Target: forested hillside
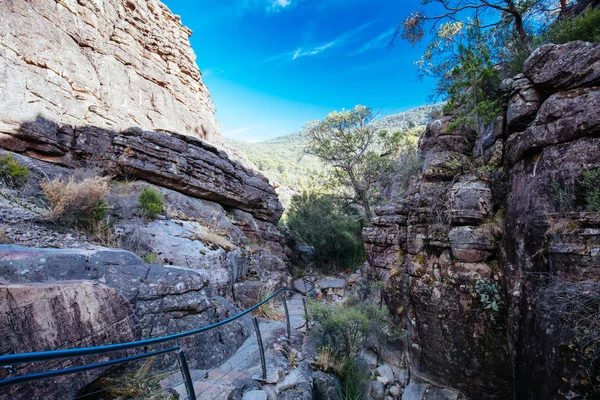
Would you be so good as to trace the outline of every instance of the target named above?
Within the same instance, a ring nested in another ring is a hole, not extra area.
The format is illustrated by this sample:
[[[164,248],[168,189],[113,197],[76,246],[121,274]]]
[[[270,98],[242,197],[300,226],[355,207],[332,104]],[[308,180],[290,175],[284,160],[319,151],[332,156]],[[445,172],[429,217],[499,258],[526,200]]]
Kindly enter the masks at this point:
[[[253,143],[239,140],[227,139],[227,143],[243,152],[249,159],[277,188],[281,202],[286,208],[290,204],[291,196],[315,184],[315,178],[324,173],[327,167],[320,162],[315,156],[304,154],[305,145],[301,131],[263,141]],[[433,115],[441,111],[441,104],[423,106],[376,120],[372,124],[379,129],[391,132],[398,131],[404,131],[412,127],[424,126],[431,120]]]

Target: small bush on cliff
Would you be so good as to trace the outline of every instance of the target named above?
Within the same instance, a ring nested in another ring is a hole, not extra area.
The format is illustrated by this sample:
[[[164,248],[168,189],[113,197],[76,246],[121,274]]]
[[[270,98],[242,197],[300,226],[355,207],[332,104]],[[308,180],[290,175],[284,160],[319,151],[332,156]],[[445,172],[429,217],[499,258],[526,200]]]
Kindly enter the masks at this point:
[[[551,184],[554,193],[556,205],[559,212],[564,213],[573,211],[574,207],[574,197],[567,187],[561,185],[555,178]]]
[[[470,292],[473,297],[479,300],[483,307],[484,312],[488,313],[489,317],[492,322],[495,322],[503,311],[504,305],[504,301],[502,298],[499,284],[495,281],[490,279],[489,280],[485,280],[480,277],[476,280],[475,284],[469,287]]]
[[[542,36],[541,42],[546,43],[550,43],[561,44],[576,40],[581,40],[591,42],[600,42],[600,8],[594,8],[590,7],[581,15],[576,17],[560,19],[549,27],[548,31]]]
[[[163,202],[162,195],[157,191],[149,187],[144,187],[141,192],[140,196],[138,197],[139,207],[151,218],[155,217],[163,211]]]
[[[343,208],[336,199],[330,196],[306,192],[300,195],[294,195],[289,209],[287,225],[293,238],[299,242],[311,246],[314,250],[314,258],[316,263],[325,269],[336,270],[342,267],[355,267],[365,260],[364,246],[361,239],[362,222],[359,216]]]
[[[81,181],[77,181],[72,177],[67,179],[61,178],[56,178],[50,181],[40,183],[41,187],[52,208],[43,216],[49,221],[63,225],[83,229],[89,232],[94,232],[99,225],[106,219],[108,207],[107,203],[103,198],[108,191],[108,187],[109,177],[98,177],[88,178]]]
[[[13,155],[11,154],[0,158],[0,181],[4,182],[8,186],[17,188],[23,186],[26,182],[29,175],[29,170],[27,166],[21,164],[13,159]]]
[[[596,212],[600,212],[600,168],[596,168],[588,171],[583,172],[581,178],[581,182],[586,204],[588,208],[592,211]]]

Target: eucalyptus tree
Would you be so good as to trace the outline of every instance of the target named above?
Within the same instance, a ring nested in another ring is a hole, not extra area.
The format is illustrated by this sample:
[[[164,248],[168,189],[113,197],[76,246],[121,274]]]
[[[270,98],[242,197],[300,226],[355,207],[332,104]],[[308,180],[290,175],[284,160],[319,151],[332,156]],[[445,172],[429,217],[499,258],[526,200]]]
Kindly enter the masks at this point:
[[[332,167],[332,179],[338,186],[350,188],[353,193],[353,200],[362,206],[369,222],[372,220],[373,191],[378,183],[393,171],[393,161],[389,156],[399,148],[398,143],[403,135],[399,133],[389,134],[385,131],[378,130],[371,123],[375,116],[371,108],[357,104],[352,110],[333,111],[323,119],[307,123],[303,132],[306,142],[305,152],[314,155]]]

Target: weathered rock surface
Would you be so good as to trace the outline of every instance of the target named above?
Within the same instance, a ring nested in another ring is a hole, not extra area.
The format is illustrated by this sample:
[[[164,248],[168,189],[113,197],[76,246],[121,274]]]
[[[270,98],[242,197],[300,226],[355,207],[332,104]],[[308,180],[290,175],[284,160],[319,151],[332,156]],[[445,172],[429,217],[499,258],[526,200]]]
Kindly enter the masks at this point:
[[[113,289],[101,284],[85,281],[65,281],[65,282],[0,285],[0,354],[53,350],[68,347],[84,347],[102,345],[112,342],[125,342],[140,339],[139,325],[129,303]],[[68,376],[36,381],[21,385],[13,385],[0,389],[0,398],[42,398],[46,399],[75,396],[82,385]],[[49,370],[70,367],[72,361],[56,360],[34,365],[23,364],[12,366],[10,370],[4,368],[0,369],[0,379],[6,378],[15,373],[20,374],[32,373],[44,367]],[[87,371],[77,378],[81,381],[90,381],[96,379],[103,373],[102,369]],[[87,362],[107,361],[107,356],[86,357]]]
[[[85,280],[104,284],[115,291],[129,302],[138,321],[141,337],[146,338],[181,332],[214,323],[238,312],[226,299],[211,295],[211,275],[209,271],[147,264],[130,252],[119,250],[36,249],[0,244],[0,284],[11,283],[58,282],[74,280]],[[200,368],[212,365],[224,359],[237,349],[250,331],[243,320],[200,335],[181,340],[180,344],[185,346],[189,363]],[[111,341],[119,342],[119,335]],[[164,362],[175,362],[172,358]]]
[[[562,45],[548,44],[536,49],[524,64],[524,74],[540,89],[549,94],[581,87],[596,86],[600,85],[600,44],[578,41],[574,41]]]
[[[181,133],[219,144],[222,140],[214,115],[215,111],[207,89],[203,83],[188,39],[192,32],[159,1],[121,0],[92,1],[88,2],[48,0],[10,0],[0,3],[0,84],[4,94],[0,99],[0,134],[15,134],[21,129],[22,123],[29,122],[43,129],[44,119],[54,121],[62,125],[83,126],[91,125],[114,130],[120,130],[136,126],[142,129]]]
[[[276,222],[284,211],[276,193],[265,177],[229,159],[225,152],[196,138],[178,134],[130,129],[123,131],[114,131],[91,126],[76,128],[66,125],[58,125],[52,121],[39,119],[22,124],[19,130],[0,137],[0,147],[36,158],[71,167],[86,167],[99,166],[111,173],[137,178],[199,198],[214,201],[226,206],[246,211],[262,221]]]
[[[509,93],[506,113],[484,130],[472,149],[468,131],[465,138],[456,137],[461,130],[446,133],[453,119],[447,115],[429,124],[420,144],[424,165],[421,179],[413,179],[401,206],[376,207],[374,224],[363,231],[371,273],[386,282],[385,302],[407,332],[411,377],[431,384],[411,383],[405,388],[402,399],[457,399],[457,392],[437,387],[441,384],[460,390],[466,398],[512,399],[596,398],[597,392],[590,380],[598,376],[597,344],[590,345],[588,318],[581,313],[580,304],[598,304],[600,297],[600,219],[589,201],[592,188],[583,184],[584,172],[600,170],[599,70],[600,48],[597,44],[575,42],[562,45],[547,45],[535,51],[525,65],[525,74],[503,82],[503,89]]]

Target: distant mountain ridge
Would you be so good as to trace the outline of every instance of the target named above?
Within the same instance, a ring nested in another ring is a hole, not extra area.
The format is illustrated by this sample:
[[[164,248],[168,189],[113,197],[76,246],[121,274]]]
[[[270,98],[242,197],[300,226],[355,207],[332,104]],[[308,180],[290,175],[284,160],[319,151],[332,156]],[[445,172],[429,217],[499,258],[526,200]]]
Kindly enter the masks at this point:
[[[304,154],[304,144],[301,130],[289,134],[280,136],[259,142],[248,142],[240,140],[226,139],[227,145],[241,151],[271,182],[277,188],[282,204],[287,208],[293,194],[299,193],[304,189],[311,186],[312,178],[327,169],[316,157]],[[381,118],[371,123],[379,130],[398,131],[403,131],[413,127],[424,126],[432,119],[432,115],[441,111],[442,104],[422,106],[403,112]]]

